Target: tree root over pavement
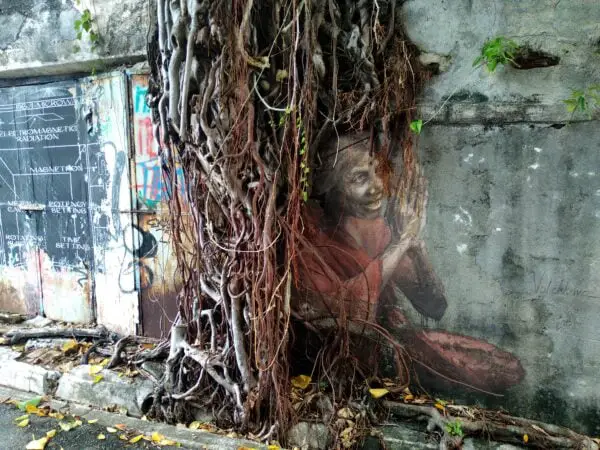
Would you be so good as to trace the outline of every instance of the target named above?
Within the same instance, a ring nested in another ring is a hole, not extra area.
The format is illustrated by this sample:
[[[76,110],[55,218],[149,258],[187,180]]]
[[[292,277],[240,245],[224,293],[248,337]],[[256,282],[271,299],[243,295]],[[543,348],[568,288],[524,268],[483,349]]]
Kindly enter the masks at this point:
[[[462,439],[451,436],[447,429],[447,425],[459,422],[460,428],[464,434],[486,437],[502,442],[523,445],[527,440],[527,446],[532,448],[547,449],[555,448],[568,449],[598,450],[598,444],[590,438],[563,427],[523,418],[513,417],[497,411],[475,410],[464,406],[452,405],[447,405],[442,413],[434,406],[409,404],[389,401],[385,401],[384,406],[389,409],[392,415],[399,418],[427,422],[428,431],[442,430],[443,436],[440,443],[440,449],[448,450],[460,447]]]

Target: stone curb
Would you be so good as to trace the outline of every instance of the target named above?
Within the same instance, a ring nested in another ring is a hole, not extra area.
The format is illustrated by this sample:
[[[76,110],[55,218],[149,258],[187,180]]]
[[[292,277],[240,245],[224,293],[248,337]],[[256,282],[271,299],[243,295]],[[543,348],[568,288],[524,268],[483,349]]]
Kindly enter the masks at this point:
[[[60,378],[60,372],[46,369],[38,366],[12,360],[0,361],[0,385],[15,389],[36,393],[42,395],[52,394],[56,389],[57,383]]]
[[[139,378],[130,379],[126,377],[120,377],[113,371],[105,369],[98,373],[102,378],[99,382],[95,382],[94,376],[90,374],[88,365],[79,365],[61,376],[56,393],[56,398],[100,408],[107,408],[113,406],[126,409],[129,414],[135,417],[143,416],[142,403],[153,393],[154,385],[150,380]]]
[[[117,407],[126,409],[129,414],[136,417],[142,417],[142,404],[153,392],[154,386],[150,379],[119,377],[117,373],[104,368],[99,374],[102,380],[95,382],[94,376],[89,373],[90,365],[81,365],[64,374],[35,365],[14,360],[21,354],[10,349],[0,347],[0,386],[43,395],[52,395],[61,399],[99,408]]]

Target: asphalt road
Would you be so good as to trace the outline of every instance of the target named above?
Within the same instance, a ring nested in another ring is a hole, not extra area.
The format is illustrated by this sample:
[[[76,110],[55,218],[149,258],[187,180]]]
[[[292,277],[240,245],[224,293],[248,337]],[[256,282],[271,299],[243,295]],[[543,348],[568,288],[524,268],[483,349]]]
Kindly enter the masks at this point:
[[[0,450],[24,450],[29,442],[33,439],[38,439],[45,436],[47,432],[53,429],[57,430],[56,435],[47,443],[46,450],[81,450],[130,449],[175,449],[175,446],[165,446],[159,447],[150,442],[143,440],[134,444],[119,439],[120,432],[112,434],[107,431],[105,427],[97,424],[89,424],[83,419],[83,425],[68,431],[62,431],[59,425],[59,420],[47,417],[39,417],[33,414],[29,416],[30,424],[22,429],[17,426],[15,419],[24,415],[24,413],[11,404],[0,404]],[[101,433],[105,435],[106,440],[98,440],[97,436]],[[62,421],[67,422],[68,418]]]

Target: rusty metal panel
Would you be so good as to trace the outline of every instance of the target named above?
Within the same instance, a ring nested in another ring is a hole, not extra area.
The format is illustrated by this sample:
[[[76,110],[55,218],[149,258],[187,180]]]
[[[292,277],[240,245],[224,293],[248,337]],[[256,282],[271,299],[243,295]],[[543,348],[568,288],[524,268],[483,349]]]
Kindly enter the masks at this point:
[[[180,283],[177,277],[176,262],[172,249],[168,228],[168,209],[166,203],[166,187],[162,177],[158,144],[154,138],[150,111],[145,100],[148,87],[148,76],[139,74],[130,76],[133,131],[133,140],[135,152],[135,184],[133,188],[137,215],[132,226],[133,236],[130,252],[132,259],[132,268],[135,272],[140,296],[142,331],[144,335],[156,337],[164,336],[168,332],[177,312],[176,298]],[[181,168],[177,175],[181,179]]]

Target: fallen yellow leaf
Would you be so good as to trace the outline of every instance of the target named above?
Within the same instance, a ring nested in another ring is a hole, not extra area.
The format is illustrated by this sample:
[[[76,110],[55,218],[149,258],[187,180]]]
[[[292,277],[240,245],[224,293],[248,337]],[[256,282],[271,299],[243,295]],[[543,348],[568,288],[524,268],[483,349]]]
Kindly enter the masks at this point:
[[[44,450],[46,445],[48,442],[49,438],[47,437],[43,437],[39,439],[31,441],[27,444],[26,449],[29,450]]]
[[[413,400],[414,400],[414,395],[410,394],[408,394],[404,396],[404,400],[405,402],[409,402]]]
[[[25,406],[25,411],[30,414],[37,414],[39,413],[39,409],[36,406],[29,404]]]
[[[528,434],[524,434],[523,437],[523,441],[524,443],[528,443],[529,439],[529,438]]]
[[[120,434],[119,437],[120,440],[128,440],[128,437],[124,434]]]
[[[106,438],[106,436],[104,434],[100,433],[99,435],[98,433],[97,439],[100,440],[105,440]]]
[[[157,432],[153,432],[151,436],[153,442],[157,442],[161,441],[164,437],[164,436]]]
[[[299,389],[306,389],[311,382],[312,381],[310,376],[306,375],[299,375],[297,376],[292,378],[291,381],[292,386]]]
[[[92,376],[97,374],[103,370],[104,368],[102,365],[98,364],[94,365],[90,365],[89,368],[89,374],[92,375]]]
[[[280,450],[280,446],[276,445],[268,445],[268,450]]]
[[[14,345],[13,347],[12,345],[12,350],[19,352],[24,352],[25,348],[25,345]]]
[[[145,435],[139,435],[134,437],[129,440],[129,443],[136,443],[140,441],[144,436]]]
[[[149,343],[144,343],[142,344],[141,345],[142,349],[144,349],[149,350],[154,348],[155,346],[155,344]]]
[[[29,425],[29,418],[26,418],[18,422],[17,426],[20,427],[25,427]]]
[[[64,415],[58,412],[51,412],[47,415],[50,417],[55,418],[59,420],[60,420],[64,419]]]
[[[179,446],[177,442],[169,439],[163,439],[157,443],[159,444],[157,445],[164,446]]]
[[[46,434],[46,435],[48,438],[52,438],[56,435],[57,431],[57,430],[54,429],[49,431]]]
[[[236,450],[257,450],[259,449],[252,447],[253,448],[247,447],[241,446],[243,447],[238,447],[238,449]]]
[[[195,421],[191,423],[190,424],[188,428],[194,430],[196,430],[200,428],[200,424],[201,425],[199,421]]]
[[[435,408],[436,408],[441,411],[445,411],[445,407],[440,403],[438,402],[434,404]]]
[[[93,420],[88,420],[87,423],[89,424],[93,424],[98,422],[98,419],[91,419]]]
[[[67,432],[77,427],[77,425],[73,422],[67,423],[63,422],[59,422],[59,425],[62,430]]]
[[[72,339],[67,342],[63,344],[62,349],[63,353],[67,353],[76,351],[78,349],[79,345],[77,341],[73,339]]]
[[[96,384],[100,382],[104,377],[102,374],[96,374],[98,375],[94,375],[93,384]]]
[[[378,399],[384,396],[390,392],[386,389],[382,388],[375,388],[373,389],[369,389],[369,391],[373,398]]]
[[[105,367],[109,362],[110,361],[109,358],[105,358],[100,361],[99,365]]]
[[[25,415],[18,417],[14,419],[15,422],[19,422],[23,420],[28,418],[29,416],[29,414],[25,414]]]
[[[106,430],[110,433],[116,433],[117,431],[117,429],[111,427],[107,427]]]

